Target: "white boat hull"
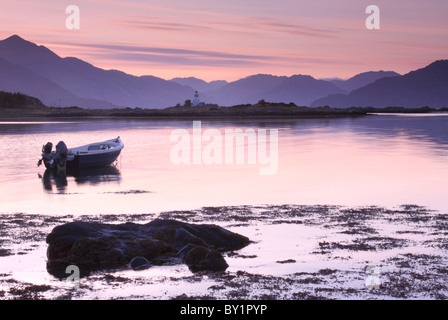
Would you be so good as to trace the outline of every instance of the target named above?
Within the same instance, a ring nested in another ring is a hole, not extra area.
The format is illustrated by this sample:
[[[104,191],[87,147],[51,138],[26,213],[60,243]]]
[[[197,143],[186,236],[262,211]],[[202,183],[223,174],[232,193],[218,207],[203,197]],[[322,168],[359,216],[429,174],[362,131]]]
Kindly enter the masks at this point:
[[[106,166],[112,164],[118,157],[124,147],[124,145],[119,136],[118,138],[90,144],[83,146],[74,148],[66,149],[66,154],[58,155],[56,151],[47,151],[42,153],[42,159],[47,169],[64,168],[70,170]],[[62,142],[64,146],[66,145]]]
[[[74,148],[68,150],[67,159],[66,166],[67,164],[67,169],[77,169],[95,167],[99,167],[109,165],[113,163],[117,159],[121,152],[124,146],[120,139],[119,138],[115,139],[109,140],[103,142],[95,143],[80,147]]]

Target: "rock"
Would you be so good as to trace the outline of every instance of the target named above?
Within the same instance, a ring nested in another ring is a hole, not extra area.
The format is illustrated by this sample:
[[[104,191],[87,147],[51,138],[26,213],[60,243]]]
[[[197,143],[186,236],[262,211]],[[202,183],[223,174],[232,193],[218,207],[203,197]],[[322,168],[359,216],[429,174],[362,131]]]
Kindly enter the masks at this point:
[[[212,249],[208,249],[202,246],[195,246],[189,250],[184,259],[184,261],[193,272],[202,271],[224,271],[229,267],[222,255],[217,251]]]
[[[145,257],[137,256],[131,260],[130,265],[133,270],[142,270],[150,268],[151,266],[149,262]]]
[[[138,270],[154,265],[180,263],[185,262],[193,272],[206,270],[215,271],[224,271],[228,266],[220,252],[237,250],[251,243],[248,238],[215,225],[209,224],[191,224],[173,220],[156,219],[146,224],[127,223],[121,224],[106,224],[77,221],[55,227],[45,240],[48,244],[47,255],[47,270],[52,274],[59,277],[68,276],[63,273],[67,266],[73,264],[80,268],[81,276],[86,275],[95,270],[112,269],[130,267]]]
[[[186,245],[180,250],[179,249],[178,255],[180,259],[184,260],[189,251],[195,247],[197,246],[195,245],[190,243]]]

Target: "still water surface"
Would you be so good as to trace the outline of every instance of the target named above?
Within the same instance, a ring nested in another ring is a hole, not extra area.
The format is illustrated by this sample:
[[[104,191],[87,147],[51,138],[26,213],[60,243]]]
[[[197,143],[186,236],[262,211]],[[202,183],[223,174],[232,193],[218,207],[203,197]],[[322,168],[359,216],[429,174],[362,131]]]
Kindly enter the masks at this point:
[[[448,211],[447,191],[448,173],[448,114],[432,115],[379,115],[356,118],[318,119],[235,120],[231,121],[202,119],[202,130],[215,129],[223,135],[226,129],[278,129],[278,165],[275,175],[260,175],[261,163],[250,164],[246,161],[242,164],[175,164],[170,156],[175,143],[169,139],[175,129],[183,129],[193,133],[193,120],[100,119],[30,122],[0,122],[0,140],[3,152],[0,168],[0,212],[19,212],[49,214],[76,214],[151,213],[172,210],[196,209],[207,206],[274,204],[331,204],[351,206],[376,205],[390,207],[403,204],[423,205],[435,210]],[[54,145],[62,139],[69,147],[110,139],[121,136],[125,146],[115,166],[98,170],[85,171],[61,181],[45,173],[45,168],[36,166],[43,145],[50,140]],[[202,149],[209,143],[203,141]]]

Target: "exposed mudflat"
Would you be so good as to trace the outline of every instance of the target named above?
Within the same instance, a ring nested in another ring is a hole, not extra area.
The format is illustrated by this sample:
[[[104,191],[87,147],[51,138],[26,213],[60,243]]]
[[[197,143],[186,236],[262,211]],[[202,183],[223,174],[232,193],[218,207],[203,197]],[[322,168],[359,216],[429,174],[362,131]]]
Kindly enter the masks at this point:
[[[190,211],[175,211],[156,214],[115,215],[53,216],[26,214],[0,214],[0,299],[249,299],[276,299],[280,300],[313,299],[446,299],[448,295],[448,214],[413,205],[404,205],[396,208],[366,207],[349,208],[340,206],[307,206],[295,205],[267,206],[210,207]],[[144,271],[122,270],[108,270],[95,273],[80,279],[79,287],[50,275],[46,270],[46,236],[55,226],[76,220],[116,223],[130,222],[145,223],[157,217],[196,223],[214,223],[251,238],[252,243],[243,249],[224,254],[229,267],[225,272],[203,272],[193,273],[184,265],[172,265],[154,266]]]

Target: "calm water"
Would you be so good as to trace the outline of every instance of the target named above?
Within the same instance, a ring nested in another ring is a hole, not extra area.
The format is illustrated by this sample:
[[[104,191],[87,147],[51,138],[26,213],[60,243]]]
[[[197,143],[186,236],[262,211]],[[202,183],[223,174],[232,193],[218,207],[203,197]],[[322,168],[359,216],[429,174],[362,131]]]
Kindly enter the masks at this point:
[[[19,212],[53,214],[149,213],[170,210],[196,209],[206,206],[253,204],[334,204],[351,206],[376,205],[391,207],[402,204],[416,204],[447,212],[448,208],[446,185],[448,181],[448,115],[382,115],[358,118],[233,121],[201,120],[202,132],[211,129],[224,137],[225,129],[267,129],[269,143],[269,129],[278,129],[278,167],[273,175],[260,175],[260,168],[267,166],[258,159],[253,165],[245,161],[241,164],[175,164],[171,155],[176,142],[169,140],[175,129],[184,129],[193,137],[193,121],[123,119],[115,120],[75,120],[51,122],[0,122],[0,140],[3,152],[0,170],[0,212]],[[125,147],[115,166],[110,168],[83,172],[76,176],[68,176],[65,182],[45,174],[45,168],[36,166],[43,145],[50,140],[54,145],[61,140],[71,147],[118,137],[122,137]],[[190,157],[192,161],[197,148],[192,146]],[[210,143],[203,141],[200,152]],[[244,149],[249,150],[250,144]]]

